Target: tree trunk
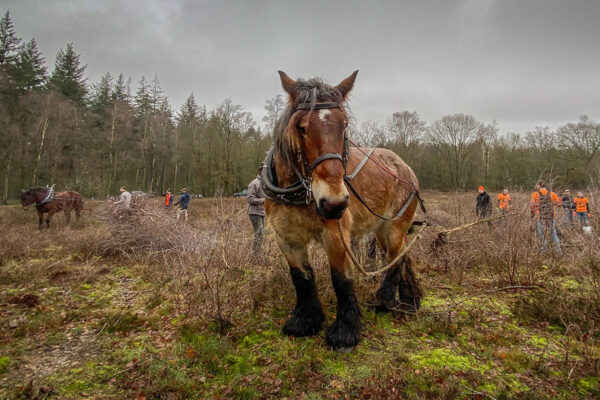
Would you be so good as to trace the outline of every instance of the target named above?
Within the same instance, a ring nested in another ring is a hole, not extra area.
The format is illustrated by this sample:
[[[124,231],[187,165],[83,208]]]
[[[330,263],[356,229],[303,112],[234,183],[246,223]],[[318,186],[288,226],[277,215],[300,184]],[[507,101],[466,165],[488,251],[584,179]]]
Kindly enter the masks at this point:
[[[113,111],[111,127],[111,135],[109,145],[109,175],[107,185],[106,193],[108,198],[111,192],[113,181],[113,164],[116,171],[116,163],[114,162],[115,158],[113,154],[114,140],[115,135],[116,117],[116,103],[113,108]]]
[[[37,185],[39,165],[41,158],[44,146],[48,123],[48,118],[47,115],[44,121],[42,130],[41,135],[41,139],[39,148],[36,159],[34,163],[33,176],[33,184],[34,188]]]
[[[8,152],[8,156],[6,170],[4,180],[3,200],[3,204],[7,205],[8,191],[9,179],[11,170],[12,152],[12,135],[11,138],[9,142]]]

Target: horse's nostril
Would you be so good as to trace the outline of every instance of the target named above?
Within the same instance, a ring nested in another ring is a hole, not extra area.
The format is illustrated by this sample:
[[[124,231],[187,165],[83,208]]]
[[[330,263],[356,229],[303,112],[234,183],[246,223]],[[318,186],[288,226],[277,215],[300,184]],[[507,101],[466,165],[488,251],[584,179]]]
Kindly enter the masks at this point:
[[[326,207],[326,203],[325,199],[319,199],[318,204],[318,208],[322,209]]]

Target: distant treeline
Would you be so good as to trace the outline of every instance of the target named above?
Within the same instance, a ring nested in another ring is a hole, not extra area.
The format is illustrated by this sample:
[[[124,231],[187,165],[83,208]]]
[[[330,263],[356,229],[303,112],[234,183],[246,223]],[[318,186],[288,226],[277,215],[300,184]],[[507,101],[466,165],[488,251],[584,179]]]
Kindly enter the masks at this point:
[[[0,20],[0,161],[2,200],[18,197],[22,188],[56,183],[57,188],[76,190],[87,196],[102,198],[118,192],[118,187],[125,184],[129,189],[157,193],[186,186],[190,192],[211,196],[217,194],[229,195],[245,187],[255,175],[258,167],[271,143],[270,130],[286,104],[281,94],[266,101],[263,132],[250,113],[227,98],[213,110],[197,104],[192,93],[177,113],[173,111],[156,75],[149,81],[142,75],[133,92],[130,79],[119,74],[116,78],[107,73],[99,82],[89,85],[73,43],[69,43],[56,54],[54,69],[50,74],[34,38],[26,42],[17,36],[10,15],[7,11]],[[530,188],[539,177],[577,188],[596,187],[600,176],[600,124],[585,117],[561,127],[555,132],[541,126],[523,134],[500,135],[496,122],[485,124],[468,115],[454,114],[428,124],[420,119],[416,112],[403,111],[395,113],[384,123],[366,122],[351,129],[350,136],[361,145],[390,148],[402,156],[415,171],[423,187],[444,190],[471,189],[481,184],[496,189],[506,186]]]

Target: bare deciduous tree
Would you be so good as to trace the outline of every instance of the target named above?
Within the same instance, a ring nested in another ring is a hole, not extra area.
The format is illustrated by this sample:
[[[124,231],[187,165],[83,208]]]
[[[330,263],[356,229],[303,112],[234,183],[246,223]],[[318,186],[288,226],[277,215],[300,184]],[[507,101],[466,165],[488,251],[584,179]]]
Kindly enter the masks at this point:
[[[265,131],[270,134],[277,120],[278,120],[286,106],[285,101],[282,95],[278,94],[271,99],[266,101],[264,108],[266,113],[262,120],[265,124]]]
[[[428,137],[431,143],[442,153],[444,160],[447,165],[453,188],[458,189],[464,189],[469,169],[471,165],[471,157],[474,151],[474,144],[480,136],[483,128],[483,124],[470,115],[460,114],[455,114],[442,117],[440,120],[435,121],[428,129]]]

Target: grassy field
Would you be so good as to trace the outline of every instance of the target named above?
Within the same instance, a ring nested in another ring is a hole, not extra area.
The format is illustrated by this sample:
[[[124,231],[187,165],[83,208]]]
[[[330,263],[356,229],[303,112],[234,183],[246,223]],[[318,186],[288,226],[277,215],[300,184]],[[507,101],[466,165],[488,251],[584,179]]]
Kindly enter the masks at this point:
[[[425,296],[421,309],[416,315],[395,317],[363,309],[363,342],[351,353],[337,353],[326,348],[323,333],[303,340],[282,336],[281,328],[296,302],[284,260],[269,234],[264,258],[251,258],[252,229],[245,213],[245,199],[192,200],[189,225],[176,225],[174,215],[163,212],[158,199],[147,202],[139,212],[121,217],[109,214],[104,203],[93,203],[80,224],[66,226],[63,215],[56,216],[51,229],[38,231],[36,213],[11,206],[0,208],[0,360],[0,398],[46,399],[153,399],[220,398],[355,399],[478,399],[599,398],[600,390],[600,246],[597,234],[587,237],[575,230],[562,229],[563,257],[540,256],[527,212],[447,236],[445,244],[433,245],[438,232],[473,220],[474,194],[425,193],[432,224],[411,251]],[[335,300],[323,251],[315,245],[311,257],[329,326],[335,314]],[[362,306],[374,295],[379,279],[357,277],[357,293]],[[527,194],[514,194],[516,211],[527,207]]]

